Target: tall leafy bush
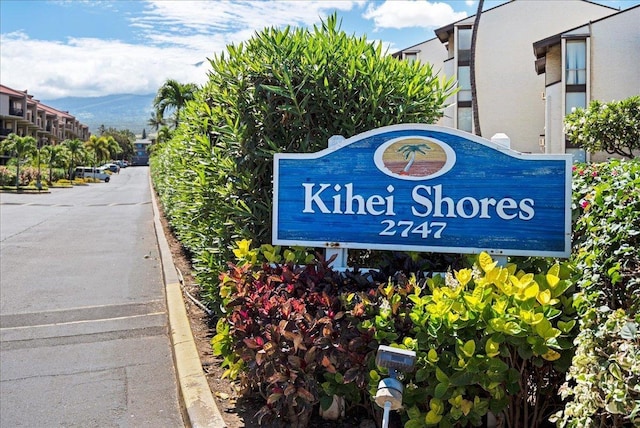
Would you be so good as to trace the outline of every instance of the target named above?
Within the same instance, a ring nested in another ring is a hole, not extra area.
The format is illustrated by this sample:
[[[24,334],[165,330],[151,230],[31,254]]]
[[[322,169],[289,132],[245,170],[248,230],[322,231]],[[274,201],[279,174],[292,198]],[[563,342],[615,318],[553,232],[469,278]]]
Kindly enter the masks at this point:
[[[338,18],[334,15],[321,25],[310,29],[291,28],[263,30],[246,42],[228,46],[225,52],[210,60],[211,71],[208,82],[183,109],[180,124],[172,140],[156,151],[152,164],[155,179],[163,201],[182,240],[194,254],[202,283],[212,286],[219,272],[230,258],[233,241],[244,238],[261,244],[271,242],[272,154],[280,152],[315,152],[327,147],[327,141],[333,135],[350,136],[380,126],[409,122],[432,123],[441,115],[445,100],[453,90],[454,81],[439,79],[430,65],[400,61],[384,55],[380,44],[374,45],[362,37],[350,36],[340,29]]]
[[[623,309],[631,313],[637,313],[640,305],[640,159],[627,161],[613,160],[605,163],[593,164],[581,164],[574,166],[572,207],[573,213],[573,258],[581,275],[578,284],[593,306],[606,306],[612,309]]]
[[[640,281],[640,160],[626,161],[612,160],[606,163],[575,166],[573,180],[573,258],[580,274],[578,281],[580,292],[576,297],[576,305],[580,312],[580,332],[575,341],[576,351],[566,381],[562,388],[562,396],[566,401],[566,408],[554,417],[560,427],[587,428],[640,426],[640,335],[639,331]]]

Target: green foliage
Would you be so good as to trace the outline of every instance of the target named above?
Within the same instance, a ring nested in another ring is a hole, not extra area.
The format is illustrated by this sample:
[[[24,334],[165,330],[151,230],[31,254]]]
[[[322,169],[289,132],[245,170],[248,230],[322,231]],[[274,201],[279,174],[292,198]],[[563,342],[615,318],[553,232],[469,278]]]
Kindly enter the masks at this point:
[[[84,145],[82,141],[78,139],[71,140],[67,139],[62,142],[62,143],[68,150],[70,154],[70,161],[68,169],[68,177],[71,181],[72,174],[75,167],[79,165],[80,160],[84,157]]]
[[[560,427],[615,427],[640,426],[640,377],[640,360],[638,356],[640,341],[637,331],[640,318],[637,311],[640,307],[640,198],[640,160],[628,161],[612,160],[606,163],[574,166],[573,179],[573,260],[579,273],[577,281],[580,291],[575,297],[576,306],[582,315],[580,319],[580,332],[575,342],[576,352],[565,383],[562,388],[562,396],[566,401],[565,411],[556,414],[555,419]]]
[[[565,117],[565,131],[570,141],[590,152],[604,151],[610,154],[616,154],[633,159],[633,150],[640,150],[640,94],[621,101],[606,103],[595,100],[590,103],[587,109],[577,109]]]
[[[409,377],[404,397],[408,420],[405,427],[450,426],[478,426],[488,411],[502,415],[507,426],[538,427],[560,405],[554,396],[571,359],[572,340],[575,334],[576,321],[571,299],[570,268],[556,264],[540,274],[520,272],[514,264],[501,268],[485,253],[481,253],[473,268],[462,269],[446,276],[430,279],[422,286],[385,288],[386,305],[381,305],[380,313],[363,324],[375,327],[374,337],[383,341],[392,341],[400,346],[415,350],[418,358],[417,371]],[[397,329],[399,319],[406,322],[407,318],[412,322],[401,331]],[[395,332],[387,328],[389,319],[394,319]]]
[[[375,278],[372,282],[334,272],[321,260],[314,260],[301,267],[292,261],[302,256],[279,256],[279,250],[270,246],[252,250],[248,241],[242,241],[235,252],[240,262],[221,275],[220,291],[227,315],[219,321],[212,343],[214,353],[223,357],[227,376],[240,377],[245,385],[262,392],[266,400],[261,416],[289,418],[296,413],[291,409],[306,410],[316,402],[327,404],[334,394],[344,396],[348,407],[368,401],[360,392],[367,385],[370,396],[375,395],[378,383],[387,373],[374,365],[375,350],[382,344],[398,346],[417,351],[417,372],[405,375],[404,418],[406,427],[449,426],[478,426],[488,411],[503,415],[509,426],[536,427],[558,409],[557,390],[572,357],[572,340],[576,334],[576,313],[572,306],[570,273],[568,266],[556,264],[537,274],[520,272],[515,265],[500,267],[485,253],[480,255],[475,266],[423,282],[401,276],[388,282]]]
[[[137,139],[134,133],[128,129],[120,130],[110,127],[106,128],[102,124],[99,129],[100,136],[108,137],[112,137],[117,144],[117,148],[115,145],[111,145],[110,156],[111,159],[129,159],[133,154],[133,142]]]
[[[57,179],[62,177],[59,173],[54,176],[54,168],[68,168],[71,161],[71,154],[67,146],[63,145],[54,145],[56,146],[46,145],[40,151],[39,161],[47,165],[48,171],[48,183],[50,184]]]
[[[349,136],[381,126],[408,122],[433,123],[441,114],[446,99],[454,87],[454,82],[441,80],[429,65],[402,61],[383,55],[381,46],[369,43],[364,37],[349,36],[340,29],[336,15],[314,29],[266,29],[245,43],[228,46],[225,53],[212,59],[209,81],[181,111],[181,123],[170,142],[160,145],[151,160],[154,182],[175,229],[185,246],[193,252],[200,282],[205,288],[214,286],[217,276],[231,257],[232,242],[245,238],[259,244],[271,242],[272,160],[275,152],[315,152],[325,148],[330,137],[337,134]],[[214,300],[217,293],[214,289],[209,294]]]
[[[592,308],[585,316],[586,322],[576,340],[577,347],[572,366],[567,377],[568,381],[561,390],[562,396],[570,399],[563,412],[559,412],[555,419],[560,427],[583,428],[640,426],[640,335],[638,322],[633,320],[621,309],[614,311],[598,311]]]
[[[15,170],[10,169],[5,166],[0,166],[0,186],[7,186],[13,184],[15,184],[16,180]]]
[[[89,140],[84,143],[84,148],[91,156],[95,166],[97,166],[103,160],[111,158],[111,152],[117,152],[120,148],[118,144],[112,136],[101,136],[91,135]]]
[[[20,166],[30,160],[37,152],[36,141],[34,137],[30,136],[19,136],[16,134],[10,133],[7,138],[0,143],[0,149],[9,153],[11,157],[15,159],[16,171],[16,182],[15,184],[17,190],[21,182]]]
[[[636,313],[640,307],[640,220],[640,160],[636,159],[629,161],[612,160],[601,164],[578,165],[574,166],[572,207],[573,213],[573,259],[581,276],[578,284],[593,307],[606,306],[612,309],[622,308],[631,313]]]
[[[20,170],[20,176],[19,181],[20,185],[25,186],[29,185],[31,183],[37,182],[39,178],[41,178],[42,171],[37,168],[38,167],[29,166]]]
[[[154,99],[153,104],[155,111],[155,116],[152,115],[153,125],[157,128],[165,122],[165,114],[170,110],[173,114],[173,124],[177,127],[180,121],[180,113],[187,103],[194,99],[194,94],[198,89],[197,85],[191,83],[183,84],[173,79],[168,79],[159,89]]]

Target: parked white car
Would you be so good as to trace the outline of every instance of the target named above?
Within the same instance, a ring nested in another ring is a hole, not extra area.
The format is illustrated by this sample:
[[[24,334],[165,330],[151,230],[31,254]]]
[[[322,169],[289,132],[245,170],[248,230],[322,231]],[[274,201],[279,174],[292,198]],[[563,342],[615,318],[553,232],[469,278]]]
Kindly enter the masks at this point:
[[[102,165],[97,169],[104,170],[110,170],[110,171],[115,173],[119,173],[120,168],[117,164],[113,163],[108,163],[103,165]]]
[[[106,183],[109,183],[111,174],[105,171],[98,168],[90,167],[80,166],[76,167],[74,175],[77,178],[92,178],[102,180]]]

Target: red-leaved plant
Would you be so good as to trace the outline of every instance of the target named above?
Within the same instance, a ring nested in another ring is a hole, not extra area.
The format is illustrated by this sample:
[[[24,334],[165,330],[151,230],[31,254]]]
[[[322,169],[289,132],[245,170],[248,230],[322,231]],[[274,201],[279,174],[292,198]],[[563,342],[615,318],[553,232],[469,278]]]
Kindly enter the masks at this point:
[[[261,393],[267,402],[258,413],[259,421],[278,418],[295,427],[306,427],[313,409],[321,400],[326,407],[328,395],[337,387],[353,401],[368,402],[367,391],[369,365],[378,344],[370,333],[358,331],[357,311],[346,313],[339,297],[346,287],[353,291],[352,298],[358,299],[355,293],[360,284],[375,288],[371,283],[362,280],[354,281],[328,267],[329,262],[317,257],[308,259],[309,263],[299,266],[295,261],[301,256],[288,251],[284,263],[265,263],[255,267],[256,250],[251,251],[241,242],[236,253],[240,260],[238,264],[229,264],[229,270],[221,275],[221,292],[227,315],[218,322],[217,333],[212,340],[214,354],[224,356],[225,375],[239,379],[244,387]],[[263,251],[272,262],[281,259],[269,245]],[[326,373],[338,375],[327,378]]]

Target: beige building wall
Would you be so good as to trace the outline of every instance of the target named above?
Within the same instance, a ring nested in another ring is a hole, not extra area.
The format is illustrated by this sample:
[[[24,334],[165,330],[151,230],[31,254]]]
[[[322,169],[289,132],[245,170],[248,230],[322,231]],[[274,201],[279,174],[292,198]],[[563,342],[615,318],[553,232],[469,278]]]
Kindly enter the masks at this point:
[[[615,10],[580,0],[546,0],[534,1],[517,0],[482,13],[478,34],[476,60],[476,76],[478,87],[478,102],[481,128],[483,137],[488,138],[499,132],[506,133],[511,139],[511,148],[523,152],[540,153],[540,135],[544,134],[545,118],[545,101],[542,90],[545,86],[545,76],[538,76],[532,63],[532,43],[572,27],[615,13]]]
[[[590,99],[597,99],[604,102],[619,101],[640,94],[640,6],[633,9],[604,20],[593,23],[591,27],[591,70]],[[598,153],[590,156],[590,160],[596,162],[602,161],[612,155],[605,153]],[[636,151],[635,156],[640,155]]]
[[[640,72],[638,71],[640,62],[640,7],[636,7],[558,34],[558,41],[553,45],[546,48],[544,69],[546,100],[545,136],[547,153],[578,153],[583,151],[577,148],[565,148],[565,135],[562,130],[565,114],[565,99],[566,95],[564,73],[566,66],[564,59],[567,41],[575,37],[586,39],[587,53],[586,59],[587,83],[586,89],[587,103],[595,99],[605,102],[617,101],[640,94]],[[612,155],[605,153],[598,153],[586,156],[583,152],[576,160],[588,160],[596,162],[605,160]]]
[[[423,63],[428,63],[432,64],[434,71],[438,72],[442,70],[444,62],[448,57],[448,54],[445,46],[436,37],[419,44],[403,50],[403,59],[407,59],[410,55],[415,54],[417,60]]]
[[[640,6],[625,12],[621,13],[604,20],[594,22],[591,26],[591,78],[590,87],[591,99],[595,99],[605,102],[618,101],[640,93]]]

